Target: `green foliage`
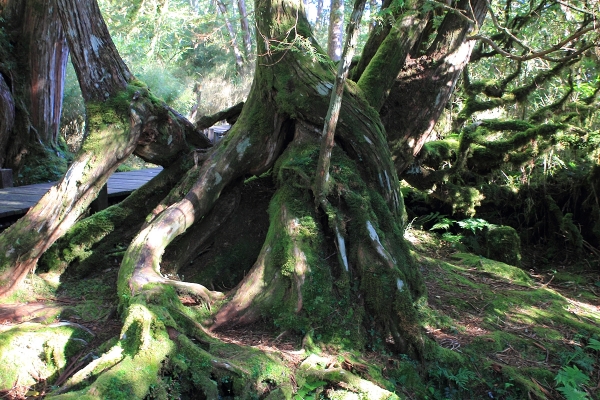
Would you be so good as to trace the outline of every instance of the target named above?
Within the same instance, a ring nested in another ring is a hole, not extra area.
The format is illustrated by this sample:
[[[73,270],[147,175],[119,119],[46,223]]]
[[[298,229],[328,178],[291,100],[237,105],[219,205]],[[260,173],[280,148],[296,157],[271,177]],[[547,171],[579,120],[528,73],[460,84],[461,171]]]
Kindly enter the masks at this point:
[[[314,377],[310,377],[305,380],[304,384],[300,387],[294,396],[294,400],[311,400],[316,399],[316,391],[328,383],[324,381],[318,380],[317,381]]]
[[[465,367],[461,367],[454,371],[446,365],[442,365],[437,362],[429,369],[428,374],[435,386],[429,386],[428,392],[436,398],[450,399],[455,398],[461,398],[461,393],[465,393],[474,382],[478,380],[478,377],[476,373]]]
[[[577,366],[566,366],[561,368],[555,378],[555,380],[558,385],[557,390],[563,394],[567,400],[580,400],[588,399],[587,394],[579,388],[589,382],[590,378],[577,368]]]
[[[438,222],[433,225],[430,229],[431,230],[448,230],[458,221],[445,217],[443,217],[438,220]]]
[[[153,94],[182,114],[187,114],[196,101],[195,96],[191,89],[193,85],[187,77],[173,68],[166,68],[160,65],[149,63],[144,65],[135,64],[134,70],[137,77],[146,83],[151,90]]]
[[[600,340],[594,339],[595,338],[590,338],[589,341],[587,348],[600,352]]]

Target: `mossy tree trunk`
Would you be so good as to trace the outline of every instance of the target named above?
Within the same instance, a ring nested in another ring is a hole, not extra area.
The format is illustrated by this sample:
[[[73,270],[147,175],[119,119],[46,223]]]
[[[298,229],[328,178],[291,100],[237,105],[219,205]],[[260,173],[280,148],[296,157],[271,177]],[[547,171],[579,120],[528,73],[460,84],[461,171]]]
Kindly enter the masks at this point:
[[[184,352],[187,359],[209,360],[197,369],[204,372],[205,380],[195,373],[194,384],[210,398],[215,390],[207,377],[229,371],[244,389],[251,378],[247,372],[208,353],[214,340],[181,304],[175,295],[190,295],[210,306],[220,306],[209,329],[220,330],[265,319],[280,329],[307,333],[307,343],[318,337],[356,348],[368,343],[367,329],[384,338],[391,337],[396,349],[421,358],[423,346],[415,303],[424,295],[424,283],[403,239],[406,217],[395,168],[378,112],[365,99],[375,99],[354,82],[346,82],[332,152],[328,196],[316,209],[312,186],[319,156],[320,138],[336,72],[314,40],[300,0],[256,0],[258,62],[250,95],[227,137],[211,150],[194,153],[187,174],[153,210],[124,254],[116,287],[125,322],[120,339],[114,347],[75,376],[59,390],[67,397],[88,396],[106,399],[114,389],[129,394],[131,398],[143,398],[158,379],[161,366]],[[42,252],[63,233],[84,210],[119,162],[132,152],[167,165],[176,161],[194,139],[184,121],[178,129],[164,127],[178,121],[175,114],[157,105],[144,86],[134,81],[112,46],[107,33],[94,31],[100,26],[87,18],[100,18],[94,3],[57,0],[80,82],[84,82],[90,131],[83,148],[62,182],[25,217],[2,235],[0,253],[17,256],[3,260],[5,279],[11,288],[31,269]],[[209,221],[211,211],[223,192],[240,184],[242,178],[270,171],[277,186],[269,207],[270,229],[252,268],[232,291],[223,294],[198,284],[170,280],[161,271],[162,255],[169,244],[196,223]],[[389,39],[386,52],[398,45],[406,54],[413,42]],[[282,390],[289,384],[285,375],[273,379]],[[203,346],[194,345],[189,338],[196,338]],[[419,11],[410,10],[406,22]]]
[[[331,326],[331,310],[338,310],[338,328],[347,332],[348,341],[364,342],[364,326],[370,316],[378,316],[368,322],[393,337],[397,347],[418,356],[421,350],[420,336],[413,302],[424,293],[419,273],[412,264],[402,237],[406,221],[397,178],[378,115],[363,99],[355,85],[346,86],[332,159],[331,188],[326,212],[316,211],[311,187],[319,152],[319,137],[335,74],[331,66],[312,57],[309,49],[297,48],[297,39],[290,32],[310,38],[311,32],[300,2],[285,1],[257,1],[255,8],[261,16],[257,27],[260,33],[257,69],[251,92],[239,118],[225,140],[212,151],[204,162],[188,172],[188,177],[175,191],[184,193],[181,199],[165,201],[153,214],[153,218],[133,241],[123,259],[119,276],[118,291],[126,306],[157,290],[156,284],[175,287],[178,291],[196,296],[211,304],[223,296],[198,285],[184,284],[164,278],[160,268],[162,254],[172,241],[207,214],[223,190],[241,177],[260,174],[272,168],[278,186],[270,207],[270,228],[261,252],[253,268],[232,292],[228,294],[224,305],[216,315],[212,329],[220,329],[253,322],[260,318],[270,319],[281,327],[307,332],[317,326]],[[326,252],[336,249],[339,257],[324,262]]]
[[[257,68],[251,92],[236,123],[223,141],[212,150],[199,154],[184,178],[152,212],[124,255],[118,278],[118,294],[125,321],[120,340],[114,347],[71,379],[60,391],[67,392],[94,376],[98,376],[89,386],[65,396],[107,397],[114,390],[127,393],[133,398],[142,398],[159,378],[160,366],[178,358],[206,360],[191,376],[195,387],[210,398],[216,390],[208,377],[226,374],[234,381],[234,392],[240,394],[258,379],[232,358],[223,360],[211,354],[213,347],[221,354],[235,354],[218,345],[177,299],[176,295],[192,296],[209,305],[220,307],[212,319],[211,330],[225,329],[266,319],[280,329],[307,333],[307,344],[314,337],[339,341],[350,347],[359,347],[367,343],[367,328],[392,337],[397,349],[419,357],[422,351],[421,335],[414,303],[424,294],[424,286],[419,272],[412,262],[403,238],[406,217],[394,167],[379,116],[365,101],[355,84],[346,84],[331,161],[330,187],[325,208],[315,208],[312,186],[319,156],[320,136],[336,73],[330,63],[317,61],[310,49],[294,47],[299,43],[290,32],[310,38],[311,33],[300,2],[285,0],[257,0],[256,5],[259,35]],[[264,244],[252,268],[230,293],[219,293],[200,285],[168,279],[161,271],[162,257],[166,247],[195,224],[210,221],[212,208],[225,190],[240,185],[240,178],[264,173],[270,169],[277,188],[269,206],[270,225]],[[291,397],[289,377],[284,373],[270,379],[286,397]],[[370,389],[361,379],[353,377],[352,387],[367,397]],[[394,395],[382,390],[381,398]],[[190,342],[194,337],[201,345]],[[333,252],[338,257],[326,257]]]
[[[468,62],[476,42],[468,39],[467,35],[481,28],[487,12],[487,2],[483,0],[463,0],[458,3],[457,8],[473,22],[470,22],[454,13],[448,13],[437,31],[436,38],[423,56],[415,55],[407,69],[397,78],[381,114],[388,133],[388,139],[393,152],[398,173],[405,171],[419,153],[423,145],[428,139],[448,102],[456,84]],[[396,104],[404,104],[400,109]]]
[[[18,183],[24,181],[18,176],[23,167],[27,167],[27,175],[39,176],[39,180],[57,179],[55,171],[66,169],[66,160],[55,155],[59,151],[59,124],[62,105],[62,98],[68,51],[65,37],[56,7],[50,7],[51,0],[39,0],[24,2],[9,0],[3,4],[2,14],[4,29],[2,38],[4,50],[0,56],[0,69],[7,87],[5,91],[13,97],[13,113],[4,115],[10,128],[3,133],[0,142],[0,165],[14,170],[15,179]]]

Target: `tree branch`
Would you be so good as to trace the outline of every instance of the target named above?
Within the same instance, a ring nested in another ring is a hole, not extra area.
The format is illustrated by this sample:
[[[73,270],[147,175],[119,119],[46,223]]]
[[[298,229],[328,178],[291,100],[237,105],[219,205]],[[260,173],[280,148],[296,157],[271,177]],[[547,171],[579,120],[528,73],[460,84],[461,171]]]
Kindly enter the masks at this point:
[[[595,29],[593,26],[587,28],[581,29],[562,41],[545,50],[540,51],[536,51],[526,46],[524,47],[529,51],[534,51],[526,55],[518,56],[510,53],[501,48],[493,41],[491,39],[481,35],[475,35],[471,36],[466,40],[479,40],[484,42],[491,46],[496,51],[503,56],[516,61],[525,61],[537,58],[540,58],[548,61],[557,62],[563,62],[573,58],[573,54],[559,59],[557,59],[546,57],[546,55],[559,50],[568,43]],[[578,50],[575,54],[579,55],[584,51],[593,46],[586,46],[582,49]],[[519,40],[518,43],[524,46]],[[515,37],[511,34],[510,34],[511,38]]]
[[[329,169],[331,157],[331,153],[334,145],[334,136],[341,106],[344,87],[346,79],[355,50],[358,36],[358,29],[362,15],[365,6],[366,0],[356,0],[354,6],[350,21],[347,28],[347,36],[343,51],[342,59],[339,64],[335,81],[331,96],[329,107],[325,120],[321,141],[321,145],[316,174],[314,192],[315,198],[315,202],[317,206],[325,202],[329,191],[328,187],[329,179]]]

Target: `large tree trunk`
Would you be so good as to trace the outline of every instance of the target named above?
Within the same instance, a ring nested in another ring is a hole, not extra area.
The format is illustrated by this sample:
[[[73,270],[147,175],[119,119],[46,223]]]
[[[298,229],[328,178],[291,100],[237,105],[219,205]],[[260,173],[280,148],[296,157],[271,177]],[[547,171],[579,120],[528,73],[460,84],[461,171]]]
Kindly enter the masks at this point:
[[[42,142],[53,146],[58,139],[66,65],[68,57],[68,48],[56,7],[51,6],[52,0],[36,0],[27,2],[25,22],[23,28],[23,37],[28,38],[28,45],[30,65],[29,73],[30,103],[29,110],[32,125]]]
[[[424,295],[424,285],[403,238],[406,216],[397,177],[379,114],[365,100],[358,85],[346,82],[331,158],[329,190],[321,208],[316,208],[312,185],[319,156],[320,136],[335,77],[330,64],[317,62],[310,52],[292,51],[282,43],[296,43],[296,35],[312,38],[300,0],[256,0],[258,56],[252,89],[240,115],[225,139],[208,151],[192,152],[188,173],[152,211],[126,251],[118,274],[117,293],[125,320],[121,336],[113,348],[72,377],[59,391],[82,390],[69,395],[110,399],[115,389],[131,398],[144,398],[168,359],[186,358],[196,386],[209,398],[218,397],[208,377],[227,372],[240,394],[256,376],[210,353],[214,339],[186,312],[176,295],[190,296],[211,306],[220,305],[210,329],[219,330],[264,320],[284,330],[307,333],[307,337],[336,337],[350,347],[360,347],[368,341],[367,329],[378,331],[382,338],[392,337],[395,349],[421,359],[423,344],[414,302]],[[184,123],[179,131],[171,127],[179,121],[171,111],[155,112],[144,87],[133,80],[105,35],[87,17],[101,18],[91,3],[57,0],[80,80],[91,86],[83,90],[88,103],[89,135],[76,161],[63,180],[27,216],[5,232],[0,241],[0,256],[19,255],[3,261],[6,281],[14,287],[21,273],[30,271],[38,256],[78,217],[121,159],[133,151],[147,158],[173,163],[187,148],[192,139]],[[242,178],[271,171],[276,190],[269,204],[269,232],[252,268],[230,293],[221,293],[197,284],[172,280],[163,274],[162,257],[167,246],[196,223],[210,223],[214,206],[226,190],[242,184]],[[363,397],[368,396],[359,378],[348,372],[351,379],[342,383]],[[284,390],[289,384],[285,377],[268,378]],[[394,398],[390,392],[379,390],[377,398]],[[111,71],[100,77],[97,71]],[[109,85],[95,91],[100,83]]]
[[[404,65],[410,51],[416,43],[427,24],[431,13],[423,11],[424,0],[408,0],[405,5],[402,14],[398,16],[393,24],[385,29],[373,31],[366,44],[361,59],[354,72],[353,77],[362,90],[371,106],[379,111],[387,99],[389,89],[393,84]]]
[[[5,163],[7,145],[15,120],[15,106],[13,96],[3,76],[0,74],[0,168],[4,167]]]
[[[56,156],[65,72],[68,52],[64,35],[56,7],[50,7],[51,0],[37,0],[26,2],[10,0],[5,2],[2,15],[6,22],[5,29],[11,43],[2,44],[4,48],[14,47],[11,60],[0,60],[6,67],[0,68],[5,76],[5,81],[9,86],[14,105],[12,114],[11,129],[3,134],[4,145],[0,147],[1,166],[13,169],[18,183],[20,170],[26,163],[32,177],[25,177],[24,182],[57,179],[57,171],[66,169],[66,161]]]
[[[470,23],[453,13],[447,14],[438,30],[436,38],[424,55],[411,58],[397,78],[381,111],[381,118],[385,125],[398,173],[401,174],[411,164],[428,138],[444,109],[464,68],[468,63],[475,41],[467,40],[467,35],[483,23],[487,10],[487,0],[462,0],[456,7],[477,23]]]
[[[412,265],[401,234],[406,221],[397,178],[378,115],[354,91],[356,87],[348,88],[341,109],[332,161],[332,187],[327,215],[315,210],[311,187],[319,152],[319,131],[324,122],[323,110],[327,109],[334,75],[333,71],[313,61],[309,54],[273,49],[272,44],[295,40],[290,34],[293,25],[300,32],[311,32],[303,13],[296,14],[302,3],[285,0],[279,2],[257,1],[255,10],[266,17],[257,22],[262,39],[258,45],[257,70],[251,92],[239,118],[226,139],[211,152],[203,163],[192,169],[178,191],[186,194],[178,201],[167,201],[153,212],[153,218],[132,242],[122,262],[118,287],[120,298],[127,299],[126,305],[135,303],[140,295],[147,296],[147,284],[170,286],[211,303],[222,296],[199,285],[184,284],[165,278],[161,273],[162,254],[169,243],[208,213],[223,190],[241,177],[261,173],[273,167],[278,187],[270,208],[270,228],[262,250],[253,268],[230,295],[225,305],[217,314],[212,329],[221,329],[254,322],[259,318],[274,319],[282,326],[307,331],[314,325],[329,324],[330,305],[317,307],[318,300],[310,294],[317,284],[328,299],[355,307],[355,315],[378,315],[376,326],[392,336],[397,346],[418,356],[421,349],[420,335],[412,302],[424,292],[419,273]],[[338,323],[350,326],[358,340],[364,332],[359,321],[343,317]],[[328,262],[322,261],[324,253],[337,246],[339,257]],[[353,293],[349,286],[350,278],[359,284],[361,294]],[[333,243],[324,239],[331,234]],[[340,278],[335,285],[333,276]]]

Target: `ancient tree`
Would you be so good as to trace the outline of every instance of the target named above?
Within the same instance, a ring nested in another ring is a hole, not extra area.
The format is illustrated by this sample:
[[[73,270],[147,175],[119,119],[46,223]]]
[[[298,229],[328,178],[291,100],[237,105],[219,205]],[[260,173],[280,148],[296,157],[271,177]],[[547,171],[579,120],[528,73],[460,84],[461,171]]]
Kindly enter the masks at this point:
[[[384,3],[393,22],[373,29],[360,59],[345,84],[334,139],[326,191],[315,191],[315,176],[319,160],[321,137],[336,75],[335,65],[314,39],[300,0],[255,0],[257,51],[256,70],[248,101],[201,122],[231,118],[236,121],[224,140],[214,146],[189,122],[155,98],[145,84],[135,79],[116,52],[95,1],[55,0],[86,103],[88,136],[65,176],[27,215],[0,235],[0,268],[3,296],[15,290],[45,252],[44,266],[58,274],[78,267],[78,275],[102,268],[108,238],[116,230],[127,245],[121,260],[116,291],[123,323],[121,334],[105,351],[60,386],[54,394],[67,398],[107,398],[111,397],[144,398],[162,375],[172,373],[208,398],[218,397],[217,378],[227,376],[236,395],[243,396],[269,385],[269,390],[290,398],[294,389],[288,370],[272,371],[269,357],[249,349],[225,346],[211,333],[261,322],[282,333],[302,334],[304,347],[310,349],[319,341],[360,349],[374,337],[387,339],[390,349],[422,361],[426,349],[416,308],[425,295],[423,281],[403,236],[408,221],[397,177],[412,163],[443,110],[472,53],[475,37],[467,37],[480,27],[489,6],[485,0],[462,1],[433,10],[420,0]],[[239,192],[254,179],[269,179],[268,223],[250,268],[225,271],[236,279],[233,290],[221,290],[201,280],[189,283],[173,277],[224,225],[228,217],[239,204]],[[162,175],[124,202],[76,223],[111,174],[132,152],[166,168]],[[340,368],[320,369],[309,358],[302,366],[304,375],[341,385],[370,398],[389,398],[392,394]],[[75,250],[96,255],[80,261],[70,256]],[[201,310],[183,306],[183,297],[202,305]]]

